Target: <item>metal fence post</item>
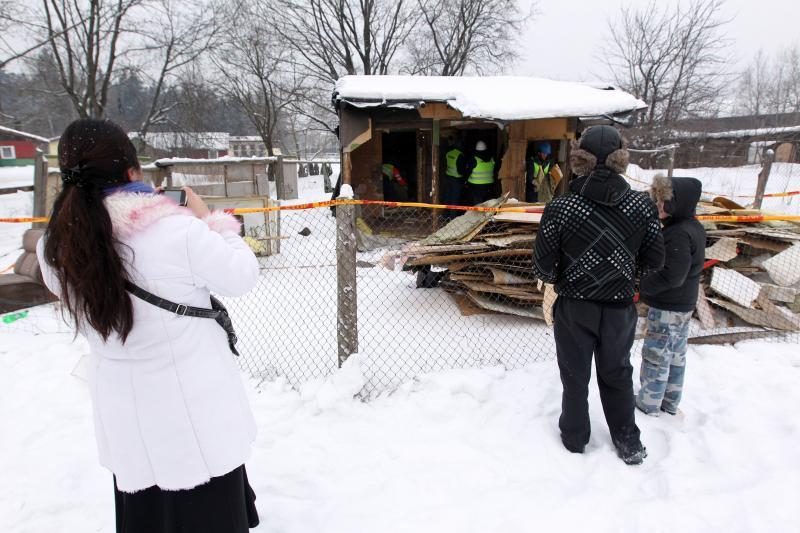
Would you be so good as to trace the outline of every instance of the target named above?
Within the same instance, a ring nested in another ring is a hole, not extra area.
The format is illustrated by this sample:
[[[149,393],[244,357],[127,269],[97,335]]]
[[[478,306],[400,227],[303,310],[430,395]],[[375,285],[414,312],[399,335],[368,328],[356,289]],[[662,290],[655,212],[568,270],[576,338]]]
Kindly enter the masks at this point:
[[[278,155],[275,169],[276,197],[279,201],[286,198],[284,187],[284,168],[283,159],[284,159],[282,155]]]
[[[772,149],[768,149],[764,155],[762,168],[758,176],[757,187],[753,207],[756,209],[761,209],[763,198],[773,162],[775,157],[775,153]]]
[[[355,205],[337,205],[336,211],[337,280],[337,332],[338,364],[340,368],[350,355],[358,351],[357,296],[356,267],[356,246]],[[340,195],[338,199],[352,199],[352,193],[349,187],[344,187],[345,191]]]
[[[47,192],[48,162],[42,149],[36,148],[34,163],[34,196],[33,217],[43,217],[47,216]],[[46,227],[47,223],[34,223],[32,227],[37,228],[41,228]]]

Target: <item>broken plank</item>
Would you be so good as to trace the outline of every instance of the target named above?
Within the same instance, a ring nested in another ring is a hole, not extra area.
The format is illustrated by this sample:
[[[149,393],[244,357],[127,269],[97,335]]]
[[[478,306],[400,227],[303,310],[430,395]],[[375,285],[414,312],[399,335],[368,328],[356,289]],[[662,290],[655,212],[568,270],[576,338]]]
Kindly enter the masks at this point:
[[[527,213],[505,212],[495,214],[494,219],[495,221],[520,223],[529,224],[539,224],[542,217],[542,213]]]
[[[744,340],[771,338],[775,337],[778,338],[787,336],[786,332],[759,329],[707,335],[695,336],[688,338],[688,344],[697,345],[707,344],[708,345],[715,345],[732,344]]]
[[[711,246],[705,249],[705,260],[716,259],[723,262],[729,261],[738,255],[737,248],[737,240],[729,237],[723,237],[718,240]]]
[[[800,325],[797,321],[793,320],[782,312],[776,310],[764,311],[740,306],[730,302],[712,298],[708,298],[710,302],[731,312],[746,322],[752,325],[762,326],[766,328],[783,330],[784,331],[795,331],[800,330]]]
[[[713,329],[716,325],[713,312],[707,300],[702,287],[700,288],[696,305],[696,309],[699,321],[704,329]]]
[[[471,253],[452,255],[444,255],[424,256],[409,260],[406,264],[412,266],[442,264],[453,262],[459,262],[485,258],[516,257],[531,255],[531,250],[527,249],[511,249],[507,250],[499,250],[487,252]]]
[[[745,307],[751,307],[753,302],[759,295],[761,288],[759,284],[736,271],[718,267],[714,267],[712,273],[710,288],[715,292]]]
[[[489,270],[492,274],[494,283],[507,285],[528,284],[532,281],[530,277],[521,276],[512,272],[497,268],[489,267]]]
[[[467,295],[475,304],[484,309],[494,311],[498,313],[514,315],[532,319],[544,320],[542,309],[540,307],[526,308],[500,302],[491,299],[469,291]]]

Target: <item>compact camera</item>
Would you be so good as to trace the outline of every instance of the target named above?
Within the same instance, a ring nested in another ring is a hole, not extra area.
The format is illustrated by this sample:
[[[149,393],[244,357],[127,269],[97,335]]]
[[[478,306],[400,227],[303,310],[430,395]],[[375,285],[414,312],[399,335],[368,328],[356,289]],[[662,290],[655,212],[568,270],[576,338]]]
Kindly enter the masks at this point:
[[[173,188],[164,188],[160,192],[171,199],[181,206],[186,206],[187,202],[186,193],[183,189]]]

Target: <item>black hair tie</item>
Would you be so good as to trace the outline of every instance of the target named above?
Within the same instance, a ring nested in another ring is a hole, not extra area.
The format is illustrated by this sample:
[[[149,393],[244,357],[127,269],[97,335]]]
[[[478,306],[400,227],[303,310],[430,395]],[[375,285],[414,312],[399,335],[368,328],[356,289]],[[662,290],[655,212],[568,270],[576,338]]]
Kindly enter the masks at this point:
[[[77,166],[69,169],[60,169],[62,181],[62,185],[74,185],[79,188],[87,188],[91,186],[91,181],[87,179],[87,177],[83,175],[81,167]]]

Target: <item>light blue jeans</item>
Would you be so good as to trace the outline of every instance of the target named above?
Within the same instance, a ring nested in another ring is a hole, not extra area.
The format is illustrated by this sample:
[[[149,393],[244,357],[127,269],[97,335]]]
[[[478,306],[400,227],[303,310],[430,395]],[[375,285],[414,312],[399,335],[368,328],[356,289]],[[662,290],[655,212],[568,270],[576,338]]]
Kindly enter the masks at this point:
[[[688,330],[692,312],[667,311],[650,307],[647,317],[647,330],[642,350],[642,363],[640,373],[641,386],[636,399],[636,404],[639,409],[648,414],[657,414],[662,410],[671,414],[676,414],[681,398],[685,372]]]

